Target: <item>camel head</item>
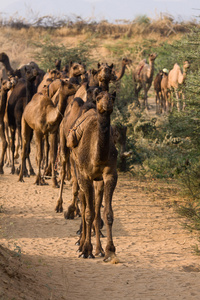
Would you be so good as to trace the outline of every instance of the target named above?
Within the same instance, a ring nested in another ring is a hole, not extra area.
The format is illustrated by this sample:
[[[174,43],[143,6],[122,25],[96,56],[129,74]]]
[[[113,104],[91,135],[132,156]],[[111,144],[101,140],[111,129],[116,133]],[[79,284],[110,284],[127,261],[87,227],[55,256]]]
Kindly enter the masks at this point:
[[[10,80],[8,79],[9,80],[2,79],[1,82],[1,90],[6,91],[10,90],[12,86],[12,84]]]
[[[60,71],[61,69],[61,60],[60,59],[56,59],[55,62],[55,64],[56,70]]]
[[[98,67],[97,74],[98,80],[101,82],[106,81],[104,82],[108,82],[113,79],[113,64],[110,65],[110,66],[106,63],[98,63]]]
[[[97,89],[95,89],[94,93],[97,93],[96,100],[96,105],[97,109],[100,114],[106,114],[110,115],[112,113],[115,99],[116,97],[116,92],[112,93],[112,94],[107,91],[98,92],[100,91]]]
[[[61,83],[60,89],[60,93],[61,93],[63,97],[68,96],[74,95],[80,86],[79,84],[73,83],[69,81],[60,79]]]
[[[8,79],[11,83],[11,87],[15,87],[18,82],[19,79],[18,76],[14,76],[10,75],[8,78]]]
[[[79,63],[74,62],[74,64],[71,60],[69,67],[70,77],[77,77],[84,74],[86,72],[86,68],[85,67],[81,62]]]
[[[152,62],[156,59],[157,55],[156,53],[151,53],[149,56],[149,62]]]
[[[25,69],[24,67],[26,78],[30,81],[34,81],[36,78],[38,74],[38,73],[37,69],[33,68],[32,67],[27,65],[26,67],[25,65]]]
[[[0,52],[0,62],[8,62],[9,60],[9,59],[6,53],[2,52],[1,54]]]
[[[187,61],[184,61],[183,65],[183,69],[186,73],[187,71],[190,67],[190,63],[186,60]]]
[[[127,66],[127,65],[131,65],[132,64],[132,60],[127,58],[123,58],[122,61],[122,65]]]

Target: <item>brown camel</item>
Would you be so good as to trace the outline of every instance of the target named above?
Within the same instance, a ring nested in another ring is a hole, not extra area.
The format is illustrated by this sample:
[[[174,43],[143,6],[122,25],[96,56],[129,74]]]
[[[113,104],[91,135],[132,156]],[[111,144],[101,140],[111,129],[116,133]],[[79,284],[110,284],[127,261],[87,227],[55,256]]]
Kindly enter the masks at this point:
[[[5,110],[4,118],[5,132],[6,140],[8,144],[7,150],[5,156],[5,162],[7,166],[10,166],[11,162],[11,147],[9,130],[8,117],[7,109],[9,98],[12,92],[18,81],[18,77],[16,76],[9,76],[8,79],[10,81],[11,85],[11,87],[8,92],[7,97],[6,109]],[[15,152],[15,158],[17,158],[19,157],[20,139],[18,132],[17,130],[16,134],[17,133],[16,145]]]
[[[57,148],[57,141],[53,134],[57,131],[63,116],[67,103],[68,97],[76,93],[77,86],[68,82],[62,80],[62,81],[59,93],[59,99],[58,104],[59,105],[55,106],[50,98],[46,95],[42,93],[36,93],[32,99],[25,108],[22,118],[22,163],[19,177],[19,181],[23,181],[23,175],[25,160],[26,156],[30,153],[27,152],[30,151],[30,143],[33,130],[35,134],[37,149],[36,157],[37,167],[36,184],[41,185],[45,183],[41,177],[42,146],[42,142],[44,135],[50,133],[50,140],[53,139],[54,143],[51,143],[50,156],[52,168],[52,174],[53,186],[57,186],[57,182],[54,167]]]
[[[23,111],[27,103],[29,102],[36,91],[35,80],[37,76],[37,70],[33,69],[30,67],[26,69],[26,79],[20,78],[17,83],[12,92],[8,100],[7,113],[8,111],[8,122],[10,130],[11,136],[11,143],[12,161],[11,174],[15,174],[14,156],[15,152],[15,138],[16,128],[18,131],[18,133],[21,141],[21,120]],[[29,165],[30,175],[34,175],[34,173],[29,157],[27,157]]]
[[[4,158],[6,152],[7,144],[5,133],[4,118],[4,116],[6,108],[7,98],[7,94],[9,90],[11,87],[11,82],[8,80],[2,80],[1,84],[0,101],[0,136],[2,144],[1,154],[0,159],[0,174],[3,174]]]
[[[158,74],[156,76],[154,80],[154,88],[156,96],[155,103],[156,101],[156,114],[160,114],[162,111],[162,100],[161,96],[162,98],[161,91],[161,81],[163,77],[163,70],[160,70]]]
[[[143,88],[144,92],[144,107],[148,109],[149,108],[148,106],[147,95],[150,88],[153,80],[154,70],[154,63],[157,56],[157,54],[155,53],[153,53],[149,55],[149,64],[147,64],[146,59],[142,60],[135,69],[133,73],[133,79],[135,91],[136,101],[137,101],[137,105],[140,106],[138,98],[139,93]]]
[[[117,157],[117,153],[111,132],[110,121],[110,116],[113,110],[113,106],[116,94],[111,94],[106,91],[103,91],[96,95],[96,110],[92,109],[80,114],[81,116],[76,122],[71,131],[72,135],[68,135],[69,129],[74,125],[74,110],[75,106],[80,107],[81,99],[74,100],[72,110],[64,119],[60,128],[61,158],[62,173],[61,184],[61,190],[65,176],[65,168],[70,148],[73,161],[74,159],[77,174],[78,182],[80,188],[79,197],[81,201],[82,214],[82,232],[79,249],[82,252],[81,257],[94,257],[92,253],[91,234],[92,225],[94,220],[97,243],[96,248],[96,255],[104,255],[100,240],[100,210],[103,194],[105,203],[104,214],[104,220],[106,224],[107,232],[107,244],[105,254],[105,260],[115,255],[115,249],[112,238],[112,226],[113,222],[112,201],[112,197],[117,181],[117,173],[116,169]],[[62,204],[62,194],[60,194],[56,209],[58,212]],[[74,132],[79,143],[74,143],[77,139],[72,139]],[[93,196],[95,188],[95,208]],[[83,105],[83,112],[85,106],[87,103]]]
[[[113,64],[109,65],[106,63],[98,63],[97,68],[97,70],[94,69],[89,71],[88,78],[89,76],[89,86],[97,87],[101,87],[103,91],[104,90],[109,90],[109,84],[111,81],[115,82],[120,80],[123,76],[125,72],[126,66],[132,63],[132,62],[130,59],[124,58],[122,60],[122,66],[121,70],[117,72],[117,71],[114,70],[114,66]]]
[[[168,77],[168,88],[173,92],[175,92],[176,100],[177,98],[177,108],[180,113],[181,108],[182,109],[185,110],[185,96],[182,90],[183,85],[185,84],[185,80],[187,75],[187,72],[190,66],[190,65],[188,61],[185,61],[183,65],[183,73],[181,70],[180,66],[176,63],[173,68],[174,69],[170,70]],[[181,94],[183,99],[182,108],[181,105]]]
[[[70,80],[70,82],[75,84],[78,85],[81,80],[81,76],[83,76],[86,72],[85,66],[80,62],[80,63],[70,61],[69,68],[68,78],[64,78],[63,80]],[[59,97],[58,95],[59,91],[60,84],[59,80],[54,80],[48,87],[48,94],[55,105],[57,105]],[[51,163],[48,164],[48,153],[49,149],[48,142],[48,136],[46,136],[45,139],[45,175],[51,176],[51,172],[52,168]],[[69,102],[73,100],[74,99],[74,95],[70,95],[68,100]],[[55,143],[52,138],[50,142]],[[54,137],[56,134],[55,132],[55,134]]]
[[[171,104],[170,93],[170,89],[168,87],[168,72],[163,72],[163,77],[161,81],[161,94],[163,106],[163,109],[165,112],[169,112],[171,109]]]
[[[30,67],[37,70],[38,73],[36,82],[35,83],[37,86],[41,82],[43,77],[45,73],[42,69],[40,69],[36,63],[32,61],[26,65],[21,66],[20,68],[15,70],[11,67],[9,58],[7,54],[3,52],[1,53],[0,54],[0,61],[4,66],[6,70],[8,76],[12,75],[13,76],[18,76],[18,78],[25,78],[26,76],[26,70],[27,66],[28,68]]]

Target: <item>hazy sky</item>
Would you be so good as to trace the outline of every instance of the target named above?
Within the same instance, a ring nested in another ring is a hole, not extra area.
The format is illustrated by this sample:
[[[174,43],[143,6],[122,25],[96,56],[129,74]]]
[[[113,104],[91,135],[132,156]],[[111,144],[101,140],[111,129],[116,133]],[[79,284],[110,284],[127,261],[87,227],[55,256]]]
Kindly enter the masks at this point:
[[[43,16],[49,14],[57,16],[80,16],[83,18],[93,18],[97,20],[106,19],[109,21],[113,21],[117,19],[122,19],[131,20],[140,15],[146,15],[149,17],[154,18],[159,16],[160,12],[172,15],[177,19],[182,20],[195,18],[200,15],[200,0],[0,0],[0,12],[3,17],[11,15],[17,12],[19,16],[27,18],[31,13]]]

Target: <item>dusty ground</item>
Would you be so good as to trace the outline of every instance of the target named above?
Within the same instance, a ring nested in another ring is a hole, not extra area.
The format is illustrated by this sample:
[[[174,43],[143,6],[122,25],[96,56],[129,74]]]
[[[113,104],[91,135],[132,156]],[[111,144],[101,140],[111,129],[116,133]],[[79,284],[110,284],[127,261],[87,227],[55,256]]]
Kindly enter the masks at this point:
[[[118,264],[105,263],[102,258],[88,259],[78,258],[76,242],[78,238],[76,234],[81,219],[65,220],[62,214],[55,214],[54,209],[58,195],[58,189],[51,188],[51,182],[45,186],[35,186],[33,177],[25,179],[25,183],[17,182],[18,176],[10,174],[10,168],[5,168],[5,174],[0,176],[0,205],[1,209],[0,218],[1,223],[0,234],[0,244],[10,250],[14,250],[14,254],[8,250],[0,249],[0,254],[4,254],[4,258],[0,255],[0,299],[4,300],[18,299],[16,300],[79,299],[87,300],[100,299],[160,300],[169,299],[199,299],[200,291],[200,258],[193,253],[192,247],[197,243],[197,236],[182,227],[182,219],[178,218],[172,205],[174,201],[179,201],[176,194],[176,187],[170,184],[158,182],[140,182],[128,176],[120,174],[117,187],[113,199],[114,219],[113,233],[117,256],[119,260]],[[70,202],[71,196],[71,186],[67,181],[64,190],[64,208],[66,209]],[[106,238],[103,238],[103,245],[105,248]]]

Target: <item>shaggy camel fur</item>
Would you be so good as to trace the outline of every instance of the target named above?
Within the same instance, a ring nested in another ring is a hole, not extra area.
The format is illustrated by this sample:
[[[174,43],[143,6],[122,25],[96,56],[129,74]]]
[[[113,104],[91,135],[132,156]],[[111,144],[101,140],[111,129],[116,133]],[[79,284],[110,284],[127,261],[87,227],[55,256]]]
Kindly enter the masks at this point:
[[[170,70],[168,77],[168,87],[170,90],[175,92],[175,94],[177,101],[177,108],[180,113],[181,107],[181,94],[182,94],[183,102],[182,107],[184,111],[185,105],[185,97],[183,92],[182,92],[182,88],[180,91],[179,89],[184,85],[187,74],[188,68],[189,70],[190,65],[188,61],[185,61],[183,65],[183,73],[181,70],[180,66],[176,63],[173,68],[174,69]]]
[[[7,98],[7,94],[9,90],[11,87],[11,82],[8,80],[3,80],[1,83],[0,102],[0,136],[2,144],[1,154],[0,159],[0,174],[3,174],[4,158],[6,152],[7,144],[5,133],[4,118],[4,116],[6,108]]]
[[[107,232],[107,244],[105,254],[105,260],[115,255],[115,249],[112,238],[112,226],[113,222],[112,201],[112,197],[117,181],[117,173],[116,169],[117,157],[117,153],[111,132],[110,121],[110,116],[112,112],[116,94],[110,94],[106,90],[96,95],[96,110],[91,109],[86,117],[87,112],[83,113],[82,118],[76,121],[75,128],[73,126],[72,133],[74,129],[78,134],[80,139],[77,144],[73,145],[69,139],[68,132],[74,123],[73,108],[63,121],[60,129],[61,135],[61,159],[62,167],[61,190],[64,182],[66,162],[69,156],[69,146],[71,143],[71,154],[75,164],[77,174],[78,182],[80,188],[79,195],[81,201],[82,229],[79,250],[83,253],[79,256],[87,258],[94,257],[92,253],[91,234],[92,223],[94,222],[97,242],[96,247],[96,255],[104,256],[104,252],[101,245],[100,238],[100,210],[103,194],[105,203],[104,214],[104,220],[106,224]],[[74,99],[73,106],[80,106],[81,99]],[[59,211],[62,200],[61,194],[57,204],[56,210]],[[95,185],[95,208],[94,205],[94,183]],[[80,120],[81,124],[78,124]]]
[[[135,90],[135,94],[138,107],[139,106],[140,106],[138,97],[141,90],[143,87],[144,93],[144,107],[148,109],[148,106],[147,95],[150,88],[153,80],[154,70],[154,65],[157,54],[155,53],[153,53],[149,55],[149,64],[147,64],[146,59],[142,60],[135,69],[133,73],[133,81]]]
[[[27,103],[29,102],[36,91],[36,87],[34,82],[36,78],[37,74],[37,70],[31,68],[27,68],[29,69],[26,69],[26,80],[22,79],[22,78],[18,80],[18,82],[14,88],[8,100],[8,105],[7,109],[8,115],[8,122],[11,134],[11,142],[12,162],[11,173],[14,174],[15,172],[14,160],[15,146],[15,138],[16,128],[18,131],[18,133],[21,140],[21,120],[23,111]],[[30,172],[31,175],[34,175],[34,172],[30,162],[30,160],[28,156],[28,160]]]
[[[34,95],[31,102],[26,106],[22,118],[22,163],[19,177],[19,181],[23,181],[23,173],[25,161],[26,156],[30,153],[27,152],[30,151],[30,143],[32,135],[34,129],[37,150],[36,157],[37,167],[36,184],[41,185],[45,183],[41,177],[42,145],[43,136],[50,133],[50,140],[53,139],[54,143],[51,143],[50,156],[51,163],[52,167],[52,174],[53,186],[57,186],[56,174],[54,168],[55,160],[57,149],[57,144],[56,135],[54,138],[54,133],[57,132],[59,126],[63,116],[67,103],[69,96],[75,94],[77,86],[70,83],[62,80],[59,92],[59,99],[58,104],[59,105],[55,106],[50,98],[46,95],[42,93],[38,93]]]

